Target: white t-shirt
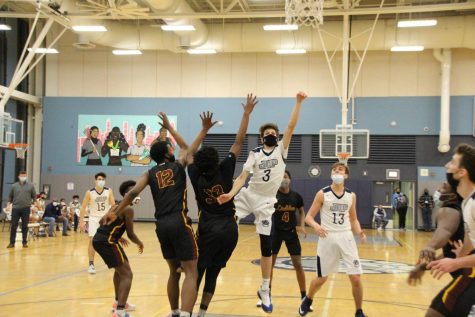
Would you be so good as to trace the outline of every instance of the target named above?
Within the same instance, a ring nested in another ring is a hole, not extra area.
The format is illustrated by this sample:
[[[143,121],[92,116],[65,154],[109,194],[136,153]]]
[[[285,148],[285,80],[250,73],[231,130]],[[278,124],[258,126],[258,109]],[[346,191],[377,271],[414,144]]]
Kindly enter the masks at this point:
[[[468,230],[468,235],[473,246],[475,246],[475,192],[472,192],[472,193],[468,198],[464,200],[462,204],[463,216],[464,221]]]
[[[320,212],[321,214],[321,224],[324,229],[328,231],[338,232],[339,231],[351,231],[351,226],[349,216],[349,211],[352,205],[353,201],[353,197],[351,191],[346,188],[342,196],[339,197],[335,194],[330,186],[329,186],[322,189],[324,196],[324,202]]]
[[[94,188],[89,191],[90,195],[89,208],[89,217],[101,218],[107,213],[110,208],[109,197],[111,192],[109,188],[105,187],[101,193],[97,192],[95,188]]]
[[[283,141],[279,141],[278,145],[270,153],[266,153],[262,147],[258,147],[250,152],[247,160],[242,169],[253,174],[252,175],[249,184],[249,189],[262,195],[275,197],[276,194],[281,184],[285,171],[286,166],[285,161],[288,153],[288,149],[284,150],[283,147]]]
[[[150,152],[150,146],[143,144],[142,145],[134,144],[128,148],[127,154],[130,155],[136,155],[141,156],[145,153],[143,152]],[[144,166],[149,164],[132,163],[131,161],[131,166]]]

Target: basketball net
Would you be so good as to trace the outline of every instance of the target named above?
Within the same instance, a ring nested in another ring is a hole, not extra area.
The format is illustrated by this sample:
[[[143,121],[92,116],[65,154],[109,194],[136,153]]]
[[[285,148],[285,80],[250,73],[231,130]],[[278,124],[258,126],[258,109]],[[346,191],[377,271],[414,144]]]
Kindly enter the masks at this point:
[[[348,163],[348,160],[350,156],[350,154],[348,153],[340,153],[338,154],[337,155],[340,163],[341,163],[345,164],[347,167]]]
[[[9,148],[11,149],[15,149],[16,153],[16,157],[19,159],[25,159],[25,155],[28,148],[28,144],[16,143],[12,144],[9,144]]]
[[[289,24],[311,26],[315,28],[319,25],[323,23],[323,10],[324,0],[286,0],[285,3],[286,23]]]

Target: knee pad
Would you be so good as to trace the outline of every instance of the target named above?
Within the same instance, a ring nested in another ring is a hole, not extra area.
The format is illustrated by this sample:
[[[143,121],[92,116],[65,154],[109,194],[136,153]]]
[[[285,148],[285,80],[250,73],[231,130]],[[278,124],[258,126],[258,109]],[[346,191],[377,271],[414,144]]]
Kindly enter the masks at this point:
[[[265,257],[269,257],[272,256],[272,242],[270,234],[269,236],[260,234],[260,239],[261,255]]]

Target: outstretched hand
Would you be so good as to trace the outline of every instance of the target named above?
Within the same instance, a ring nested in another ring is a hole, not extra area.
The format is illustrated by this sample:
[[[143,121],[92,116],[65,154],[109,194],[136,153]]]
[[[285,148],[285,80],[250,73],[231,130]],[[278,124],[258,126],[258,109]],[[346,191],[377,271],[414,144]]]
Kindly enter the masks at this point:
[[[168,130],[169,130],[173,127],[172,126],[167,116],[164,112],[159,112],[158,117],[163,121],[158,123],[164,128]]]
[[[301,91],[299,91],[296,96],[297,102],[301,102],[307,98],[308,97],[307,94]]]
[[[217,122],[217,121],[212,122],[213,114],[213,113],[208,111],[206,112],[202,112],[204,113],[200,114],[200,117],[202,121],[202,127],[204,130],[208,130],[212,128]]]
[[[247,100],[245,106],[242,102],[241,104],[244,110],[244,113],[249,114],[252,112],[255,106],[259,101],[258,99],[257,101],[257,96],[254,96],[252,93],[247,95]]]

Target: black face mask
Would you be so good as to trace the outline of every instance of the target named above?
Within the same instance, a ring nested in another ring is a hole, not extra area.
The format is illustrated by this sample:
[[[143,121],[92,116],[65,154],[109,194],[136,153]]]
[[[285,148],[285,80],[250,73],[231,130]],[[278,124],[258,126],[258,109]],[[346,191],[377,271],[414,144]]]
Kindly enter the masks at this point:
[[[173,154],[169,155],[171,154],[166,154],[165,157],[169,162],[175,162],[175,156]]]
[[[446,178],[448,183],[451,187],[454,192],[456,192],[460,181],[455,179],[454,180],[453,173],[446,173]]]
[[[276,146],[277,144],[277,137],[273,135],[268,135],[263,137],[264,143],[265,145],[270,146]]]

